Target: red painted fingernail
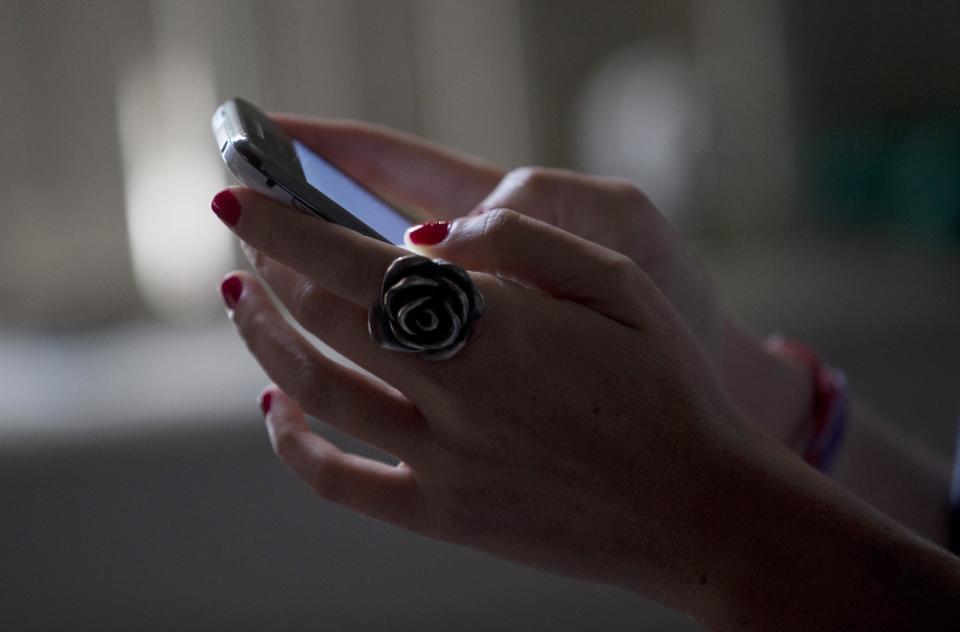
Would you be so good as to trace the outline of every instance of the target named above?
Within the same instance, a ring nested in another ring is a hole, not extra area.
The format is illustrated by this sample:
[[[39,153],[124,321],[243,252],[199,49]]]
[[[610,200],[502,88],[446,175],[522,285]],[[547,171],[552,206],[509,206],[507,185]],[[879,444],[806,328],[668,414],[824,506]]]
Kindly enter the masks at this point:
[[[264,393],[261,397],[260,402],[260,407],[264,415],[268,414],[271,406],[272,394],[270,391]]]
[[[408,235],[410,242],[416,245],[434,245],[439,243],[445,239],[449,231],[450,226],[450,222],[446,221],[436,221],[422,224],[411,229]]]
[[[242,294],[243,286],[241,279],[236,276],[229,276],[221,282],[220,290],[224,301],[229,308],[233,309]]]
[[[215,195],[211,203],[211,208],[220,219],[229,227],[233,227],[238,223],[241,213],[241,207],[239,202],[232,192],[228,190],[223,190]]]

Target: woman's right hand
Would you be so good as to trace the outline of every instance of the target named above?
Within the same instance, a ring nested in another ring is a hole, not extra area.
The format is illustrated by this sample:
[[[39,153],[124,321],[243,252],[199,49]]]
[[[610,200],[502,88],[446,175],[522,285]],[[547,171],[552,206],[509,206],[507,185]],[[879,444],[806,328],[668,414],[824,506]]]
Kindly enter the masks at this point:
[[[222,287],[230,314],[254,355],[282,390],[269,386],[263,406],[277,455],[324,498],[426,535],[459,543],[541,569],[616,584],[690,613],[715,629],[874,629],[912,624],[929,630],[932,622],[957,615],[954,597],[960,578],[957,560],[850,497],[769,439],[740,424],[693,335],[649,279],[626,257],[540,222],[503,209],[455,222],[447,239],[429,248],[428,255],[464,261],[487,301],[469,345],[453,359],[439,363],[383,349],[367,336],[367,308],[380,297],[383,270],[404,250],[304,216],[241,187],[216,198],[238,210],[229,226],[249,245],[248,254],[264,280],[305,328],[391,386],[323,358],[281,315],[258,280],[243,273],[229,276]],[[344,453],[310,429],[299,404],[322,420],[403,460],[395,466]]]
[[[521,167],[510,171],[396,131],[361,123],[277,116],[276,120],[295,136],[390,202],[421,214],[425,219],[444,220],[500,207],[513,209],[628,256],[639,266],[667,298],[702,345],[724,387],[749,422],[779,440],[793,444],[798,427],[807,416],[810,399],[810,384],[806,369],[765,350],[761,342],[735,321],[723,308],[712,284],[687,243],[636,185],[622,179],[585,175],[557,169]]]

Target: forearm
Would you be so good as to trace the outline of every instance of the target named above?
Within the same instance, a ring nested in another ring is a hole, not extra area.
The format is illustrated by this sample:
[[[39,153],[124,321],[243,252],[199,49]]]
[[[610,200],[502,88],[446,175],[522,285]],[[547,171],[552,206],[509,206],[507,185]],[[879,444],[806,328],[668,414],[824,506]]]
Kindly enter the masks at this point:
[[[715,595],[704,601],[703,620],[711,629],[799,630],[906,629],[955,629],[960,619],[960,560],[943,549],[932,545],[796,460],[777,454],[776,448],[760,447],[760,458],[730,477],[741,489],[740,514],[744,516],[725,545]]]
[[[845,438],[830,475],[853,493],[940,546],[946,544],[949,477],[948,466],[917,441],[890,426],[852,397]],[[800,451],[810,430],[812,391],[809,369],[795,361],[767,351],[759,339],[736,323],[730,323],[727,334],[727,364],[722,371],[728,391],[751,425],[779,441],[795,452]]]
[[[949,467],[921,443],[890,426],[861,403],[854,400],[851,405],[846,438],[831,476],[852,492],[936,544],[945,545],[947,540],[949,477]]]

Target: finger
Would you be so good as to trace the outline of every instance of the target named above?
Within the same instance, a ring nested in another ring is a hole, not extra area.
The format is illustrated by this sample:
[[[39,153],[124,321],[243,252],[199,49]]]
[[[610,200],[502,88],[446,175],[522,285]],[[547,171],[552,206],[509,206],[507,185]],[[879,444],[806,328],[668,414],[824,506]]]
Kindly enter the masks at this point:
[[[353,121],[314,119],[272,113],[272,118],[292,136],[335,164],[346,173],[385,199],[402,208],[416,209],[433,218],[448,218],[462,215],[475,206],[498,183],[504,170],[487,162],[429,142],[411,135],[383,127]]]
[[[327,440],[311,431],[300,408],[278,388],[270,387],[260,396],[272,447],[280,459],[287,465],[322,498],[346,506],[376,519],[392,523],[415,530],[420,523],[420,498],[419,487],[412,471],[405,463],[393,466],[343,452]]]
[[[470,214],[477,214],[494,208],[509,208],[559,227],[575,226],[577,234],[602,244],[609,233],[605,220],[596,222],[596,235],[591,234],[591,224],[583,222],[585,212],[599,214],[625,208],[631,213],[652,211],[646,215],[658,230],[660,225],[665,223],[648,198],[636,185],[623,178],[588,175],[566,170],[540,167],[518,167],[507,173],[497,185]]]
[[[535,219],[507,209],[495,209],[481,214],[458,219],[451,222],[427,224],[408,229],[405,238],[409,247],[428,256],[448,259],[470,269],[491,273],[539,290],[555,297],[573,300],[625,324],[639,326],[647,314],[649,298],[657,295],[657,290],[633,261],[621,254]]]
[[[555,225],[559,225],[563,215],[570,210],[583,208],[586,195],[595,203],[598,189],[609,179],[586,175],[571,171],[539,167],[519,167],[509,171],[474,209],[474,213],[497,208],[509,208]]]
[[[398,257],[409,254],[406,250],[359,234],[347,228],[300,213],[294,209],[269,199],[245,187],[232,187],[217,193],[212,203],[213,209],[240,238],[268,256],[293,268],[332,292],[359,305],[369,306],[378,299],[382,276],[390,263]]]
[[[555,186],[539,187],[538,182],[546,172],[546,169],[522,167],[509,171],[473,210],[471,214],[476,214],[497,208],[509,208],[556,225],[557,221],[550,221],[549,213],[555,212],[559,205],[563,204],[566,197],[563,193],[568,193],[562,182]]]
[[[270,378],[292,397],[310,414],[367,443],[407,460],[414,460],[427,441],[428,427],[414,405],[401,394],[358,372],[336,363],[325,357],[286,321],[273,304],[263,287],[249,273],[237,272],[226,276],[221,287],[235,326],[254,356]]]
[[[368,333],[367,310],[337,296],[291,268],[270,258],[241,242],[244,253],[279,300],[305,329],[318,337],[333,349],[400,390],[417,403],[419,396],[429,391],[435,400],[435,388],[429,377],[430,367],[412,355],[388,352],[372,341]]]

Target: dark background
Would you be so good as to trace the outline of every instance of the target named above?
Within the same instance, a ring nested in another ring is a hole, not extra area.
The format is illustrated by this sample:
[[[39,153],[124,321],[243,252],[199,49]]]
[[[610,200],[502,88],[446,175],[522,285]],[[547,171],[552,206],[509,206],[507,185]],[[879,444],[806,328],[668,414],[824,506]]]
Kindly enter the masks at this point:
[[[682,616],[618,590],[557,578],[380,525],[318,501],[274,459],[253,400],[266,380],[231,332],[214,287],[222,273],[239,262],[235,246],[208,209],[210,194],[227,181],[209,134],[208,119],[219,99],[241,94],[270,109],[375,120],[511,165],[536,163],[635,178],[692,240],[731,308],[761,333],[776,331],[811,342],[847,373],[854,391],[893,422],[949,458],[958,409],[960,249],[960,4],[949,2],[602,2],[415,0],[67,2],[0,0],[0,582],[0,629],[697,629]],[[346,448],[365,449],[331,432]]]

